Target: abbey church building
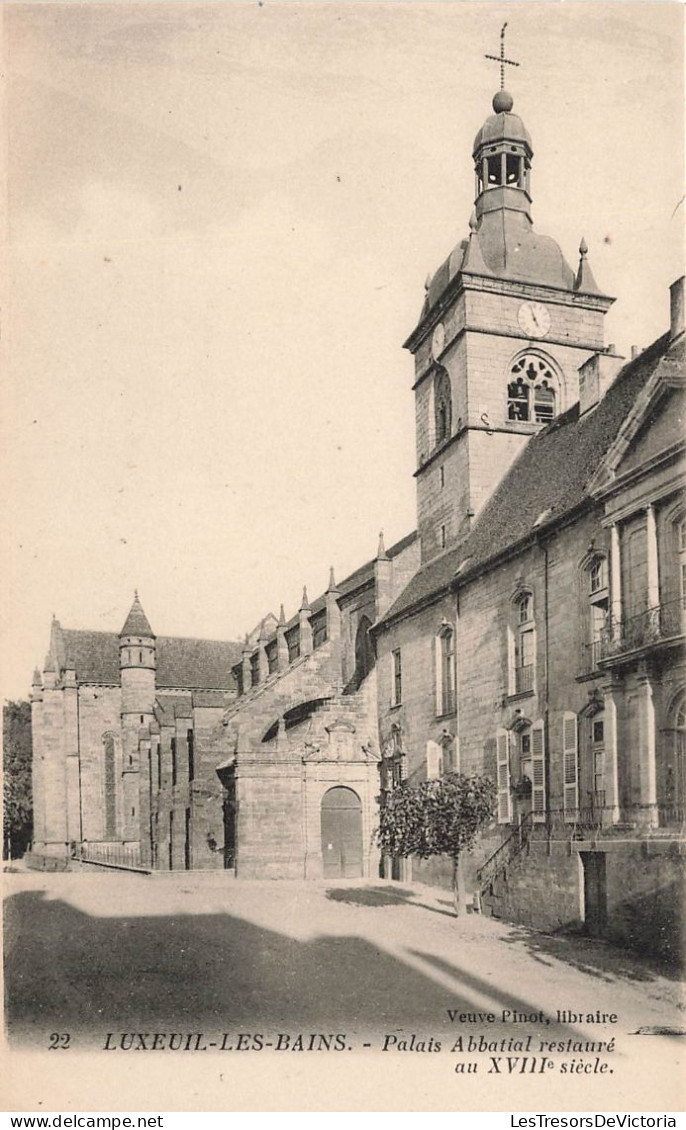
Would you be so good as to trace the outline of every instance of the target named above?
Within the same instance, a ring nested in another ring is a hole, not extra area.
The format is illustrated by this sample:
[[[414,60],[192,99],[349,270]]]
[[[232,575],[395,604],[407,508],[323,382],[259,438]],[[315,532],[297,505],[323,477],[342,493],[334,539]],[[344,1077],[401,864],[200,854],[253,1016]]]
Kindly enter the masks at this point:
[[[387,878],[449,885],[449,862],[379,858],[373,832],[389,789],[454,771],[489,774],[498,784],[498,810],[469,863],[468,878],[475,909],[545,930],[571,925],[670,955],[678,948],[682,915],[686,770],[686,522],[684,436],[684,279],[665,296],[665,334],[628,360],[605,341],[604,320],[614,301],[594,278],[582,233],[573,265],[553,239],[534,228],[535,145],[507,90],[500,89],[461,166],[475,184],[474,211],[464,218],[464,235],[427,282],[419,319],[404,344],[414,359],[417,529],[388,549],[381,537],[373,557],[340,582],[331,569],[327,586],[311,601],[306,591],[291,615],[269,609],[241,643],[156,637],[137,596],[119,634],[52,628],[48,656],[32,687],[36,865],[125,866],[145,871],[213,868],[248,878]]]

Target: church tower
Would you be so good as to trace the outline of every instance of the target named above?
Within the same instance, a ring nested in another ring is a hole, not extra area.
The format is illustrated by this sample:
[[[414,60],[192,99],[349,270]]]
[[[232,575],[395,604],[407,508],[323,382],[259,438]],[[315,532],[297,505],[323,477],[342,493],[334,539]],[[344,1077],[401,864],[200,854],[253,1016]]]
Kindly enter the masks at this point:
[[[501,88],[493,98],[493,111],[476,135],[473,147],[475,202],[467,237],[459,243],[426,284],[425,300],[418,325],[405,344],[415,357],[416,469],[418,525],[423,563],[457,542],[468,530],[471,523],[530,436],[547,425],[579,399],[578,369],[590,356],[604,351],[604,316],[614,300],[600,293],[587,262],[587,247],[582,239],[578,271],[573,273],[555,240],[535,232],[531,215],[533,143],[509,93],[502,88],[504,27],[501,36]]]
[[[138,842],[140,837],[140,792],[139,739],[140,729],[153,721],[153,711],[155,699],[156,639],[136,592],[133,603],[119,637],[119,655],[121,691],[122,753],[122,825],[119,838],[132,843]]]

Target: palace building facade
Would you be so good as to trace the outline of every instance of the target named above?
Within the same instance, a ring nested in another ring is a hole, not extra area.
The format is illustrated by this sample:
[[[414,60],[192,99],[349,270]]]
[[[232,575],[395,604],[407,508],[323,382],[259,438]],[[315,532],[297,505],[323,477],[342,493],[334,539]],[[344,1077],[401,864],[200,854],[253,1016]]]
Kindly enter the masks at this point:
[[[501,89],[472,146],[476,201],[467,234],[428,281],[420,319],[405,344],[415,360],[417,530],[337,584],[332,573],[326,591],[310,604],[305,592],[295,617],[267,615],[242,644],[155,638],[137,597],[119,636],[53,628],[48,658],[33,687],[35,861],[75,856],[92,865],[120,862],[147,870],[221,867],[244,877],[384,877],[450,882],[442,863],[379,859],[372,833],[388,789],[453,771],[491,774],[498,786],[498,816],[479,841],[468,871],[475,904],[489,913],[546,929],[575,924],[669,954],[678,944],[683,879],[686,770],[684,347],[683,278],[671,287],[670,330],[628,362],[605,342],[603,320],[613,301],[595,282],[583,239],[574,270],[557,244],[532,226],[533,142],[508,93]]]

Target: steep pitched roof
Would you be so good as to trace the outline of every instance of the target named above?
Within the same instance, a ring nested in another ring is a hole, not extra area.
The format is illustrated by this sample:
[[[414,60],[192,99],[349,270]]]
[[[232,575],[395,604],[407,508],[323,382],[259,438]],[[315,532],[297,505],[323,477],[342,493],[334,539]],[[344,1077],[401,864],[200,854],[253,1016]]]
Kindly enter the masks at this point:
[[[668,333],[656,341],[637,358],[623,367],[599,404],[581,417],[578,402],[529,440],[485,505],[468,535],[460,543],[429,562],[418,571],[379,623],[384,625],[449,588],[460,570],[460,582],[527,538],[539,519],[536,529],[549,528],[589,500],[588,485],[600,461],[614,440],[637,395],[649,379],[669,347]]]
[[[240,656],[240,643],[233,641],[221,641],[174,637],[159,637],[156,642],[156,686],[212,690],[225,690],[232,686],[231,668]],[[106,684],[118,684],[120,680],[119,661],[119,637],[116,633],[62,629],[65,657],[63,667],[75,668],[78,681]]]
[[[135,636],[151,638],[155,638],[147,617],[142,607],[137,590],[132,605],[119,636]]]

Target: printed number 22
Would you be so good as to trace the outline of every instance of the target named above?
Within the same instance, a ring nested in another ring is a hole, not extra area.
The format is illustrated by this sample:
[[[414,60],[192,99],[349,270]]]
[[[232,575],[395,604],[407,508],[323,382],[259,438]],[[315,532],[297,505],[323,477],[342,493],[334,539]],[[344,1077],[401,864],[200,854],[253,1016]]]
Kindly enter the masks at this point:
[[[65,1049],[69,1047],[70,1041],[70,1034],[66,1033],[52,1033],[50,1036],[49,1050]]]

